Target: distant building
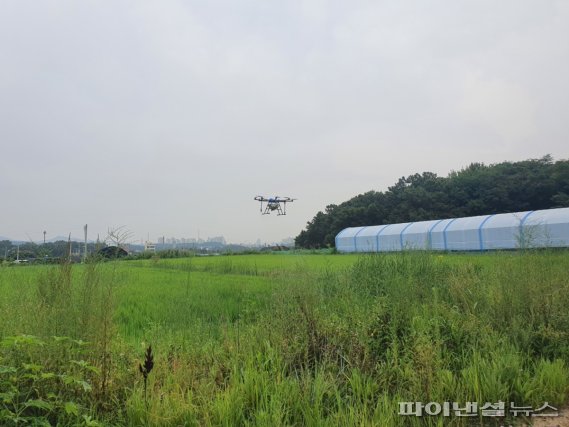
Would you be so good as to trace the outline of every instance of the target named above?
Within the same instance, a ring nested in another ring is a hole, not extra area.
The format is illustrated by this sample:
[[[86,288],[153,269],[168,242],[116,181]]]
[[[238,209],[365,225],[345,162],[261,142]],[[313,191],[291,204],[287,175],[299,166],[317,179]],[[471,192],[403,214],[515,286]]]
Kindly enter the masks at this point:
[[[208,238],[207,242],[214,243],[218,243],[224,245],[226,244],[226,241],[224,237],[222,236],[215,236],[217,237],[212,237]]]
[[[147,252],[156,252],[156,244],[148,241],[146,241],[144,245],[144,251]]]

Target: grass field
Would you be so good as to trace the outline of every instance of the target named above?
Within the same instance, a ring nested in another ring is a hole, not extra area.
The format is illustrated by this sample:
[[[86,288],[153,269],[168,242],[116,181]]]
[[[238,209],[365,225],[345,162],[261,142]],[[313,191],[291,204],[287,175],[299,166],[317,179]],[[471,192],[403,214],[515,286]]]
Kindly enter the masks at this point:
[[[568,400],[569,381],[569,251],[468,254],[407,253],[374,255],[273,254],[159,259],[56,266],[0,267],[0,425],[147,425],[158,426],[199,425],[373,425],[382,426],[503,425],[523,422],[522,417],[483,417],[479,406],[474,417],[457,417],[452,409],[452,402],[505,403],[506,416],[511,402],[539,409],[545,402],[558,407]],[[450,416],[400,415],[400,402],[451,402]],[[155,357],[146,392],[139,368],[149,344]]]

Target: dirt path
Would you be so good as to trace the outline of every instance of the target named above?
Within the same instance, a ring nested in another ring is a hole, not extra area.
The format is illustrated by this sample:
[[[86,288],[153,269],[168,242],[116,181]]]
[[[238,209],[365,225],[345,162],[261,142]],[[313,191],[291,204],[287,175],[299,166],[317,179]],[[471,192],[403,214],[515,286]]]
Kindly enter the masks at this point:
[[[559,416],[555,417],[536,417],[531,420],[533,427],[569,427],[569,406],[559,410]]]

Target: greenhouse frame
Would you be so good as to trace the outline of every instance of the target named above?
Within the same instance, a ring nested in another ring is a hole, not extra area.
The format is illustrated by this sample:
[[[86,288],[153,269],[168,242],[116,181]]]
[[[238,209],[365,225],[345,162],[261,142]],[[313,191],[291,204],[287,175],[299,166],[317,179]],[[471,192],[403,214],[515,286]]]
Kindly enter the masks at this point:
[[[520,212],[414,222],[346,228],[338,233],[335,239],[336,249],[340,252],[386,252],[410,250],[461,251],[475,251],[554,247],[569,247],[569,208],[552,209]]]

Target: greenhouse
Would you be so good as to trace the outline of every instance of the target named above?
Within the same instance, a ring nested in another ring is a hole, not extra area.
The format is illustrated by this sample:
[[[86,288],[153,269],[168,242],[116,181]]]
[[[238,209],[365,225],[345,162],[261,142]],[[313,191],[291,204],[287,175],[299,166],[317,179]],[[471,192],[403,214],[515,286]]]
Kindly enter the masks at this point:
[[[336,249],[341,252],[383,252],[409,250],[473,251],[546,247],[569,247],[569,208],[554,209],[498,214],[415,222],[345,228],[335,237]]]

